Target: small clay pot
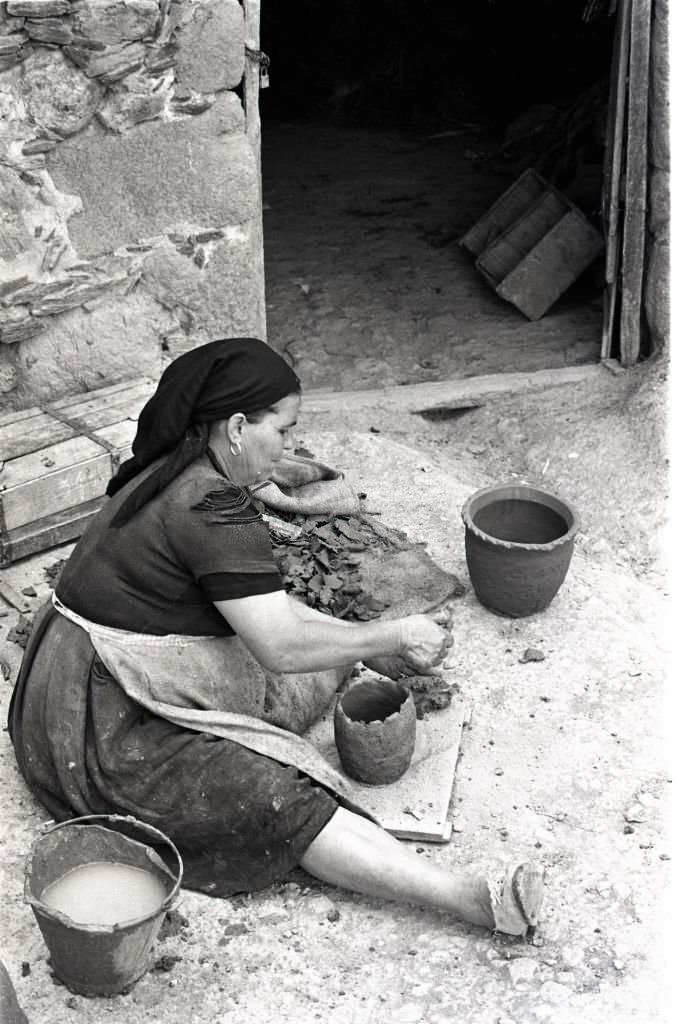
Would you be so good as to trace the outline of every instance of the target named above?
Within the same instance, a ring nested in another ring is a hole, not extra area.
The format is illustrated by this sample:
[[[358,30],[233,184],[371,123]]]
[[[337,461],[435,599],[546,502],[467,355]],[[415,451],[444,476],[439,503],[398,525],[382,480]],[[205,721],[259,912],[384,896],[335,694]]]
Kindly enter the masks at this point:
[[[416,735],[416,712],[413,699],[407,687],[398,682],[386,679],[369,679],[354,684],[337,701],[334,716],[334,731],[336,744],[344,770],[355,780],[372,785],[381,785],[394,782],[404,774],[409,766],[414,751]]]
[[[479,601],[493,612],[512,617],[524,617],[544,610],[551,602],[564,580],[568,570],[579,525],[575,511],[565,500],[529,485],[507,484],[480,489],[467,500],[462,510],[465,533],[466,558],[472,584]]]

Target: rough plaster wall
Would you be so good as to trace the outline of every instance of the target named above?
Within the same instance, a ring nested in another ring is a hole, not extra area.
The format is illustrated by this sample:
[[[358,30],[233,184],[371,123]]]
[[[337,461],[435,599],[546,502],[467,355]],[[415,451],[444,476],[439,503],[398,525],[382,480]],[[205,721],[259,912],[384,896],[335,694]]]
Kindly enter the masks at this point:
[[[648,190],[649,209],[647,259],[644,289],[644,301],[651,338],[652,349],[663,349],[669,344],[669,239],[670,217],[670,153],[668,0],[654,0],[649,101]]]
[[[248,134],[238,88],[245,72],[245,20],[239,0],[0,0],[0,410],[17,409],[140,374],[156,376],[167,359],[220,335],[264,334],[258,138]]]

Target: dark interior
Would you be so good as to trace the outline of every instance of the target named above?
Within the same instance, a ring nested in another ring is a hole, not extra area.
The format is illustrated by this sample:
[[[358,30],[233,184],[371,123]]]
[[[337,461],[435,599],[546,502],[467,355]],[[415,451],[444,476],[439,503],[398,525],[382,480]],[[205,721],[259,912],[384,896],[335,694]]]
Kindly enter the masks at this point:
[[[430,130],[471,123],[483,126],[488,146],[487,159],[532,163],[558,187],[565,189],[590,165],[601,168],[614,23],[608,0],[474,0],[462,4],[443,0],[339,0],[331,4],[308,0],[263,0],[261,16],[261,46],[271,59],[271,88],[262,93],[262,118],[266,122],[324,118],[381,129],[386,126],[424,126]]]
[[[596,229],[602,229],[602,189],[610,67],[615,25],[608,0],[474,0],[465,4],[439,0],[337,0],[333,5],[312,0],[262,0],[261,47],[270,59],[269,87],[260,92],[267,330],[270,342],[291,359],[306,387],[363,388],[516,371],[523,372],[596,361],[600,356],[605,279],[603,253],[586,267],[539,319],[532,320],[496,293],[496,287],[475,267],[475,258],[458,242],[525,170],[533,169],[574,203]]]
[[[398,683],[384,680],[375,681],[367,680],[348,690],[342,699],[341,705],[346,717],[354,721],[367,723],[377,721],[383,721],[391,715],[399,711],[402,705],[406,701],[408,694],[406,688]]]
[[[568,526],[564,518],[552,509],[536,502],[516,499],[509,499],[493,502],[478,510],[473,516],[473,521],[480,530],[492,537],[509,542],[527,544],[547,544],[567,534]]]

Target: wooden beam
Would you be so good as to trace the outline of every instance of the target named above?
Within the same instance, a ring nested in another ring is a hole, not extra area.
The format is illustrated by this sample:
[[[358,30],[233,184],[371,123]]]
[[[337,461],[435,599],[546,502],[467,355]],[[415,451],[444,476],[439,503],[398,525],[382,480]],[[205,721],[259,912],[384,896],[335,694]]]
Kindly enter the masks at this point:
[[[30,611],[30,603],[0,576],[0,597],[18,611],[22,613]]]
[[[550,387],[604,379],[608,372],[597,363],[527,372],[503,373],[442,381],[353,391],[333,391],[329,389],[313,389],[303,393],[303,413],[329,413],[348,409],[367,408],[390,409],[402,412],[414,413],[442,408],[460,408],[480,404],[478,400],[504,394],[516,393]]]
[[[637,362],[640,348],[641,313],[643,292],[646,221],[649,66],[650,54],[652,0],[633,0],[630,27],[630,55],[629,60],[627,153],[625,183],[625,219],[623,237],[621,315],[620,324],[620,361],[625,368]]]
[[[253,60],[245,58],[244,87],[244,102],[246,126],[246,133],[256,153],[260,152],[260,121],[259,104],[260,72],[259,65]],[[243,0],[243,6],[245,33],[245,45],[253,51],[258,51],[260,44],[260,0]]]
[[[618,288],[619,254],[619,201],[622,170],[625,153],[625,129],[631,0],[621,0],[616,16],[617,20],[612,63],[605,157],[603,198],[606,241],[606,290],[604,300],[604,318],[601,359],[610,358],[615,319]]]
[[[263,215],[263,196],[261,150],[261,125],[259,105],[260,85],[260,64],[246,55],[243,83],[243,103],[245,114],[245,127],[247,138],[252,149],[257,169],[258,203],[258,214],[252,225],[252,256],[250,270],[257,282],[257,309],[251,311],[257,326],[256,335],[266,341],[267,327],[265,296],[265,281]],[[254,52],[258,52],[260,47],[260,16],[261,0],[243,0],[245,47]]]

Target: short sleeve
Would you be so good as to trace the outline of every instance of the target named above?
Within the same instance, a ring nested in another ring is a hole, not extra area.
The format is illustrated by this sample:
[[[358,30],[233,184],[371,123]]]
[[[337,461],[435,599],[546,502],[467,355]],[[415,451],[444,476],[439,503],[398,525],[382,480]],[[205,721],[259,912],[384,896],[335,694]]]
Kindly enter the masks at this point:
[[[201,494],[184,493],[182,501],[173,502],[166,512],[166,526],[168,539],[181,562],[211,601],[269,593],[284,588],[274,557],[268,530],[246,491],[227,481],[219,482],[218,486]]]

